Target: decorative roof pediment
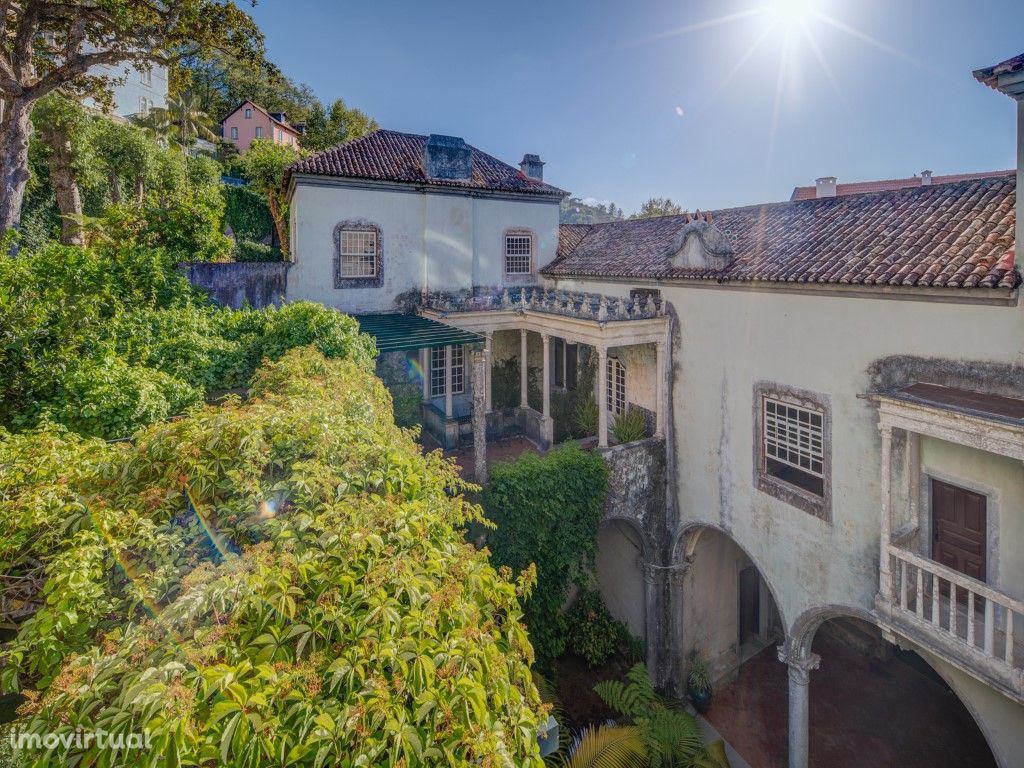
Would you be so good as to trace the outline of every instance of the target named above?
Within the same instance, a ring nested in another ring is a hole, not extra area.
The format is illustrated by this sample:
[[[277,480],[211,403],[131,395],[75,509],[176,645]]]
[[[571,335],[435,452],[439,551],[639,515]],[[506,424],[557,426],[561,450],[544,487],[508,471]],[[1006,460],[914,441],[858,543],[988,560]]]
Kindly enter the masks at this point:
[[[698,210],[693,216],[686,214],[686,222],[675,238],[667,253],[672,266],[681,269],[704,270],[724,270],[734,259],[734,249],[725,234],[713,224],[711,212],[703,214]]]

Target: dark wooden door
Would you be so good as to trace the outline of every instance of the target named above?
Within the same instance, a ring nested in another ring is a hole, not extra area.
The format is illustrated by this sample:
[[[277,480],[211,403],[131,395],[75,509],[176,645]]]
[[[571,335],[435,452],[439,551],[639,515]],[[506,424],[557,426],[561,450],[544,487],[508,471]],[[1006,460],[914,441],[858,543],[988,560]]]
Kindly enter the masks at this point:
[[[741,645],[749,640],[752,636],[760,633],[760,618],[759,614],[760,602],[759,588],[760,580],[756,567],[751,566],[743,569],[739,575],[739,641]]]
[[[981,581],[986,580],[986,549],[987,513],[985,496],[932,478],[931,485],[933,539],[933,559],[951,568]]]

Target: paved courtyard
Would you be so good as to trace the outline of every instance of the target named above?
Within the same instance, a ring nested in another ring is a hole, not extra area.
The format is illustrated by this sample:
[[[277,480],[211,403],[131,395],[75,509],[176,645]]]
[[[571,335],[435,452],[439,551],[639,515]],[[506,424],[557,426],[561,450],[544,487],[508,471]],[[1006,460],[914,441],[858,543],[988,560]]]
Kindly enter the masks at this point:
[[[541,453],[540,449],[531,441],[523,437],[514,437],[487,444],[487,456],[488,466],[492,466],[497,462],[514,460],[524,452]],[[473,446],[469,445],[458,450],[447,452],[448,456],[455,459],[457,463],[462,469],[461,476],[470,481],[474,481],[475,463]],[[423,442],[428,449],[435,449],[437,445],[426,437]]]
[[[902,768],[994,768],[995,763],[980,731],[956,696],[931,675],[899,657],[886,662],[865,656],[823,633],[815,640],[814,651],[822,656],[821,668],[811,673],[810,702],[810,768],[862,768],[876,766],[898,766]],[[741,667],[737,681],[717,692],[708,720],[753,768],[785,768],[787,760],[787,668],[776,659],[773,645]]]

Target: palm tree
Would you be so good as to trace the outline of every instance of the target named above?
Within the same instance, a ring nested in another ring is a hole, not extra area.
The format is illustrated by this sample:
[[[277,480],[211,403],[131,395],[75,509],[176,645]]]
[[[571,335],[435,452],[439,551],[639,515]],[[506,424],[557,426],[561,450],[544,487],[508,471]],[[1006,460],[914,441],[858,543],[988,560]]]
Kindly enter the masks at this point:
[[[158,141],[165,141],[178,144],[184,153],[196,137],[214,141],[217,137],[211,127],[212,121],[209,115],[200,109],[199,100],[193,93],[187,91],[175,96],[169,97],[165,108],[151,108],[148,113],[137,118],[136,122]]]

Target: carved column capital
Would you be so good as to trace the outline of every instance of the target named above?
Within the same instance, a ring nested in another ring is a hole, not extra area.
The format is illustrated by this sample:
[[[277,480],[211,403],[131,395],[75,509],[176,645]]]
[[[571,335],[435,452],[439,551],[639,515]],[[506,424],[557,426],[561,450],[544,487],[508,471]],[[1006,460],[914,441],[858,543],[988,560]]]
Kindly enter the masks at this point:
[[[790,680],[797,685],[808,686],[811,671],[819,668],[821,659],[819,655],[809,652],[795,651],[785,644],[777,647],[778,660],[787,664]]]
[[[690,562],[684,561],[684,562],[666,566],[662,566],[655,563],[647,562],[641,562],[645,582],[649,584],[655,584],[663,581],[676,586],[681,585],[685,576],[690,566]]]

